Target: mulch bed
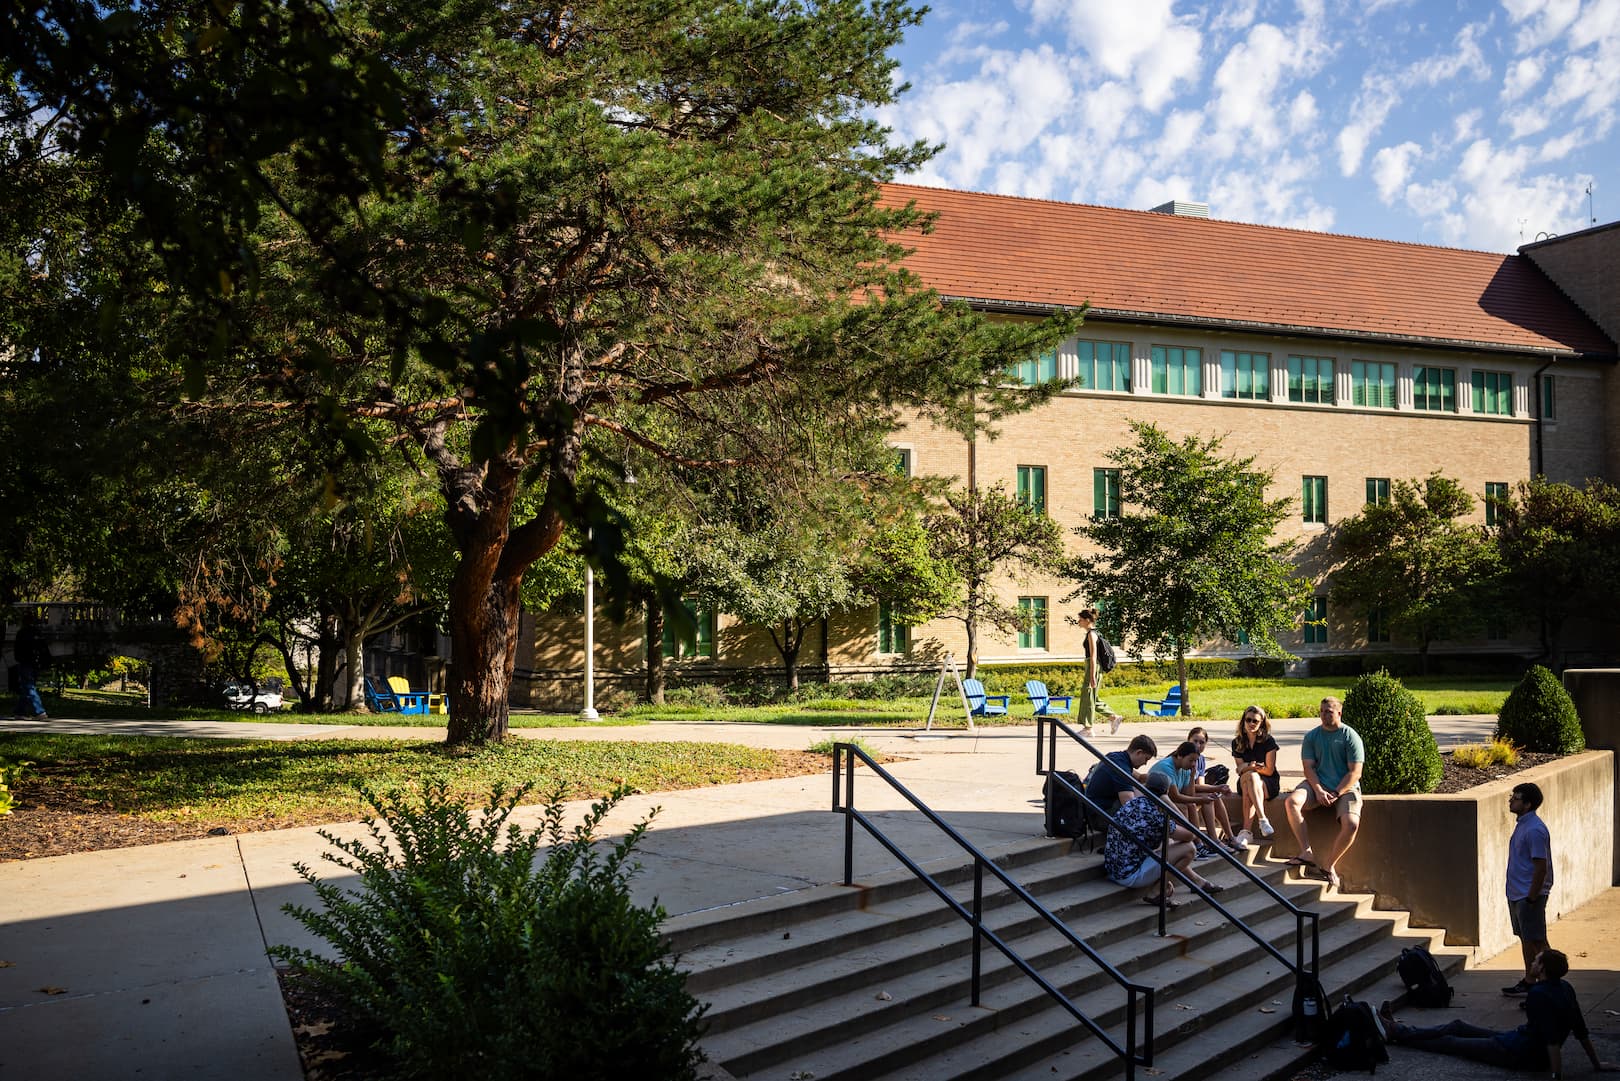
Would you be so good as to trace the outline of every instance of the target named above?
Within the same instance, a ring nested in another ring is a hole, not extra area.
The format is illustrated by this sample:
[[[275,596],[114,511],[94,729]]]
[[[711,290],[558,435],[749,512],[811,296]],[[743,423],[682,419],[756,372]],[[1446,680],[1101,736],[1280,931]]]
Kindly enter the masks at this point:
[[[1523,770],[1557,760],[1560,754],[1520,751],[1518,764],[1513,766],[1497,765],[1482,769],[1477,769],[1456,765],[1449,753],[1442,753],[1442,779],[1435,792],[1448,794],[1462,792],[1486,783],[1508,777]]]
[[[278,969],[281,989],[307,1081],[386,1081],[394,1076],[389,1058],[373,1048],[375,1034],[357,1030],[342,1007],[324,994],[304,976],[294,971]]]

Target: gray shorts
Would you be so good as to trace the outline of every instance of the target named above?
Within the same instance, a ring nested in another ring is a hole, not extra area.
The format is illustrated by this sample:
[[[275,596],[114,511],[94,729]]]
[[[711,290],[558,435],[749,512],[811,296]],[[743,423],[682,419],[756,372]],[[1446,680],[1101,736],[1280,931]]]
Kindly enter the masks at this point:
[[[1508,901],[1512,929],[1515,935],[1521,939],[1542,942],[1546,942],[1546,910],[1548,897],[1544,895],[1539,897]]]
[[[1359,813],[1360,809],[1361,793],[1358,787],[1341,794],[1333,805],[1336,815],[1342,817],[1352,813]],[[1294,790],[1304,794],[1304,809],[1311,809],[1322,806],[1314,794],[1308,781],[1302,781]]]

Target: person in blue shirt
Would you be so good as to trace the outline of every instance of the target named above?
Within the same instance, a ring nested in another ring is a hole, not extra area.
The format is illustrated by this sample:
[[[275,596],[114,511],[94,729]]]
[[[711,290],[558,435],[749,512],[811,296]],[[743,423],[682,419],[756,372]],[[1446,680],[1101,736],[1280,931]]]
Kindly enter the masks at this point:
[[[1143,766],[1157,755],[1156,743],[1148,736],[1139,734],[1131,740],[1125,751],[1111,752],[1092,769],[1085,782],[1085,793],[1105,814],[1110,815],[1138,793],[1128,778],[1141,782],[1146,781],[1146,774],[1141,772]]]
[[[1335,865],[1353,844],[1358,830],[1361,811],[1360,780],[1366,755],[1360,735],[1341,721],[1342,704],[1336,696],[1322,699],[1319,709],[1320,725],[1304,735],[1301,752],[1305,780],[1291,792],[1284,807],[1300,853],[1286,861],[1289,866],[1318,870],[1332,891],[1341,886]],[[1304,823],[1304,811],[1318,807],[1333,809],[1340,828],[1323,855],[1319,857],[1313,849]]]
[[[1618,1067],[1600,1059],[1590,1037],[1573,988],[1564,978],[1569,968],[1567,957],[1561,951],[1545,950],[1532,962],[1533,983],[1526,997],[1527,1022],[1512,1031],[1490,1030],[1458,1019],[1433,1027],[1414,1027],[1398,1022],[1387,1000],[1379,1009],[1390,1042],[1416,1049],[1524,1070],[1548,1070],[1554,1080],[1562,1077],[1562,1047],[1568,1036],[1574,1034],[1588,1056],[1594,1072],[1614,1072]]]
[[[1546,927],[1546,908],[1553,881],[1550,832],[1537,813],[1545,797],[1537,784],[1526,782],[1514,787],[1509,798],[1509,809],[1516,817],[1515,828],[1510,838],[1506,871],[1506,890],[1512,930],[1520,938],[1526,976],[1511,986],[1503,989],[1503,993],[1511,996],[1526,995],[1532,987],[1531,969],[1535,958],[1549,948]]]

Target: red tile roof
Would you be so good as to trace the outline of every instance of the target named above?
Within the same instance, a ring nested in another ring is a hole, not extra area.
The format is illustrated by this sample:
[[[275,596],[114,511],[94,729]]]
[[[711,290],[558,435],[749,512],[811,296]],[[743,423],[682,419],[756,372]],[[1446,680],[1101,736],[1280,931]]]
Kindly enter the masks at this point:
[[[1138,211],[894,184],[885,187],[885,202],[912,202],[939,215],[932,234],[904,238],[915,250],[905,263],[927,284],[947,297],[1037,309],[1090,303],[1092,314],[1157,322],[1178,322],[1549,353],[1615,356],[1616,345],[1524,257]]]

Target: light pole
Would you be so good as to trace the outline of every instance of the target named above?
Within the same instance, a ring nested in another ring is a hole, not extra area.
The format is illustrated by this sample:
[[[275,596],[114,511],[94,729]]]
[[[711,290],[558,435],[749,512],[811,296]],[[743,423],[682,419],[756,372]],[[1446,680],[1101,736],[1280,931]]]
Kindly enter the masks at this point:
[[[581,721],[591,722],[600,720],[599,712],[594,708],[594,571],[588,557],[585,568],[584,603],[584,697],[583,708],[579,716]],[[587,541],[591,537],[588,530]]]

